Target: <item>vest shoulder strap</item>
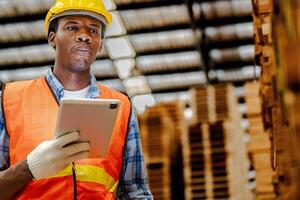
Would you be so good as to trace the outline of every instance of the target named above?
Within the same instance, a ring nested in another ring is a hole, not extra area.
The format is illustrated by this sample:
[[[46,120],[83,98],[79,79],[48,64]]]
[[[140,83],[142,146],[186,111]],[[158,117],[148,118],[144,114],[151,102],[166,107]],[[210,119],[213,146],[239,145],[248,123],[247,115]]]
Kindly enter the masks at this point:
[[[23,96],[21,95],[15,95],[17,94],[21,94],[25,92],[27,92],[26,89],[31,87],[31,85],[35,85],[35,83],[40,82],[45,82],[45,78],[44,77],[40,77],[40,78],[32,80],[19,81],[5,84],[2,91],[2,95],[4,95],[4,91],[5,93],[9,92],[9,94],[14,94],[14,98],[18,99],[18,96]]]

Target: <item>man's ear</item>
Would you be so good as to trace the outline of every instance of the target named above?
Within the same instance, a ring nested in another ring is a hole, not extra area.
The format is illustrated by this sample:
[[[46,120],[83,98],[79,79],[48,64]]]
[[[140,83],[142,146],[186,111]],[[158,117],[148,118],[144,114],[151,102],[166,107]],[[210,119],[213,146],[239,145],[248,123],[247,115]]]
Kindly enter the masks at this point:
[[[100,46],[98,50],[98,53],[101,53],[103,44],[103,40],[101,40]]]
[[[55,50],[56,46],[55,40],[56,34],[54,32],[50,32],[48,36],[48,44],[51,45]]]

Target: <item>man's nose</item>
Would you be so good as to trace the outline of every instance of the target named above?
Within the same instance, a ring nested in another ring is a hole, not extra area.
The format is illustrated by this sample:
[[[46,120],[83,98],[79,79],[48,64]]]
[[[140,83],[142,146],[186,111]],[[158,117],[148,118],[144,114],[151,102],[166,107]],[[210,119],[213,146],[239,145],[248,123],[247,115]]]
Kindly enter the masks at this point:
[[[91,38],[87,32],[85,31],[81,31],[76,38],[76,41],[79,42],[85,42],[90,43],[91,42]]]

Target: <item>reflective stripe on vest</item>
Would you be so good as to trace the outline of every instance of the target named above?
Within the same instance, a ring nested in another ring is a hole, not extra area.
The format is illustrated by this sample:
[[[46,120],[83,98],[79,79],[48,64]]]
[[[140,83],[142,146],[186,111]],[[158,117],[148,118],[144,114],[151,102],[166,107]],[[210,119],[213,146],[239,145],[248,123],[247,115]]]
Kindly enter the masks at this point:
[[[10,164],[12,165],[20,161],[25,159],[30,152],[43,141],[53,139],[58,109],[58,105],[46,80],[44,77],[35,80],[18,82],[7,84],[2,92],[3,98],[3,113],[5,117],[7,131],[10,137]],[[116,126],[112,135],[108,148],[108,152],[105,158],[99,159],[85,159],[75,162],[78,185],[78,199],[113,199],[113,192],[117,188],[119,177],[122,167],[122,161],[123,151],[126,139],[126,135],[130,110],[130,103],[127,97],[122,94],[109,89],[100,84],[100,98],[107,98],[120,99],[120,103],[119,114],[116,120]],[[58,194],[60,195],[59,199],[63,200],[72,198],[73,192],[73,179],[70,167],[68,167],[56,175],[45,179],[33,181],[23,190],[17,198],[18,200],[33,199],[41,199],[45,200],[56,199]]]
[[[114,192],[118,184],[118,181],[116,181],[108,174],[101,168],[95,166],[87,165],[75,165],[76,177],[78,181],[92,182],[101,184],[102,185],[110,192]],[[70,164],[68,167],[61,171],[57,174],[53,176],[47,177],[50,178],[68,176],[72,176],[72,168]]]

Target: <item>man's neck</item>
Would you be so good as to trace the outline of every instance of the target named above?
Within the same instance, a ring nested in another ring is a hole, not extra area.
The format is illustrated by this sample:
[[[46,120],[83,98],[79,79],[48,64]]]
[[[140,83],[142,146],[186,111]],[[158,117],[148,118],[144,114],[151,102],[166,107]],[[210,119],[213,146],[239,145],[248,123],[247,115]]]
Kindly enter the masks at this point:
[[[60,83],[61,83],[65,90],[73,91],[78,90],[80,90],[86,87],[90,84],[90,75],[89,71],[83,72],[73,72],[66,70],[64,70],[64,71],[57,67],[54,67],[53,73]]]

